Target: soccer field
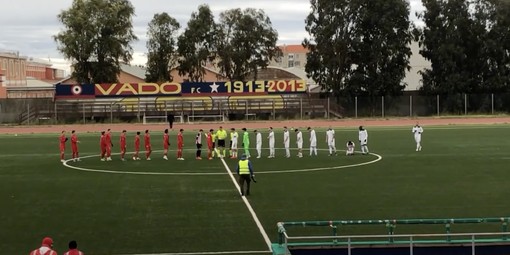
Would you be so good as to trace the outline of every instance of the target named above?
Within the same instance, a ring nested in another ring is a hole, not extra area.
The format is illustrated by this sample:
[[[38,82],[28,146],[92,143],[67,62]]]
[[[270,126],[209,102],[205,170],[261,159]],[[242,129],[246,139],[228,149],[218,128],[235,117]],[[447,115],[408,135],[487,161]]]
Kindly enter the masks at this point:
[[[87,254],[142,254],[243,251],[261,251],[253,254],[268,254],[269,249],[263,233],[267,233],[270,242],[277,242],[276,222],[283,221],[421,218],[490,217],[509,216],[508,195],[508,171],[510,144],[505,140],[509,125],[492,125],[460,126],[425,126],[421,152],[416,152],[411,127],[368,127],[370,155],[345,156],[343,149],[347,140],[357,141],[357,129],[336,128],[336,143],[340,153],[329,158],[325,141],[325,130],[317,129],[319,157],[308,157],[308,132],[303,130],[305,157],[298,159],[294,148],[290,159],[285,158],[283,149],[276,150],[276,159],[267,159],[268,149],[264,149],[262,159],[252,159],[258,183],[253,184],[248,203],[253,209],[252,215],[227,172],[236,170],[237,160],[225,159],[227,168],[220,159],[198,161],[194,159],[194,131],[185,130],[185,161],[177,161],[175,157],[176,131],[171,132],[172,149],[168,162],[162,159],[162,132],[152,131],[153,161],[120,161],[117,154],[111,162],[99,162],[99,134],[79,134],[82,162],[68,162],[69,167],[59,162],[58,145],[58,134],[0,135],[0,196],[1,202],[0,225],[3,254],[26,254],[38,247],[43,236],[51,236],[59,253],[65,252],[68,241],[77,239],[80,249]],[[339,228],[339,234],[385,234],[385,229],[380,226]],[[397,228],[395,233],[444,232],[443,226],[426,227],[417,225]],[[292,234],[331,234],[329,229],[293,228]],[[452,232],[469,231],[486,231],[489,226],[452,226]],[[283,147],[282,130],[276,130],[276,147]],[[133,134],[128,133],[128,150],[132,152]],[[114,152],[118,152],[118,133],[114,133]],[[291,131],[291,147],[295,148],[295,133]],[[251,132],[251,146],[255,145],[255,135]],[[265,147],[267,147],[267,133],[263,133]],[[257,227],[256,220],[260,221],[261,227]]]

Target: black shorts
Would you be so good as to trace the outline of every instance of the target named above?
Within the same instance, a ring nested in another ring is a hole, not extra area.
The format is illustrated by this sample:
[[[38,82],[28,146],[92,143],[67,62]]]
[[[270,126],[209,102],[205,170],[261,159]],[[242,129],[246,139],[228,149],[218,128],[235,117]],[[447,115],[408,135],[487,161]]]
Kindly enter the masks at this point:
[[[225,148],[225,140],[218,140],[218,147],[223,148]]]
[[[202,144],[196,144],[197,149],[201,149],[202,148]]]
[[[234,142],[230,141],[229,144],[229,148],[232,148],[232,143]]]

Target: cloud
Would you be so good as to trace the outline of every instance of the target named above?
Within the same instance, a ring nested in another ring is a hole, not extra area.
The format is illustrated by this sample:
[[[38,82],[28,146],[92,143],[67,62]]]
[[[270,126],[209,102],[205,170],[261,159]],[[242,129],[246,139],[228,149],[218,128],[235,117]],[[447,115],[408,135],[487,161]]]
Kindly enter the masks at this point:
[[[188,0],[184,2],[175,0],[130,0],[135,8],[136,15],[133,19],[133,29],[140,40],[132,44],[134,51],[133,58],[133,64],[145,64],[146,41],[147,25],[156,13],[166,12],[179,21],[181,28],[185,28],[191,13],[196,11],[201,4],[208,4],[218,20],[220,12],[233,8],[252,8],[263,9],[272,21],[274,28],[279,32],[279,43],[292,44],[300,44],[306,35],[304,21],[310,10],[310,0],[247,0],[243,1],[221,0]],[[25,0],[21,1],[9,1],[8,8],[4,9],[0,18],[0,50],[20,51],[20,54],[38,58],[64,59],[57,50],[57,45],[52,38],[62,27],[58,20],[57,16],[61,11],[70,7],[74,0],[64,0],[52,1],[49,5],[47,1],[33,0]],[[409,0],[412,14],[410,19],[415,20],[414,12],[424,10],[420,0]]]

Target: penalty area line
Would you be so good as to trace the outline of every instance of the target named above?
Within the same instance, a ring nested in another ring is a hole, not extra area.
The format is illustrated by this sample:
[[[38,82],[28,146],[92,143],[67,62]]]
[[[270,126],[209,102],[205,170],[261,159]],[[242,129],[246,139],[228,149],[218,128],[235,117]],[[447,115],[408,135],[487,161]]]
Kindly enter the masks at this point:
[[[248,209],[260,232],[270,252],[271,250],[272,252],[272,244],[269,238],[267,233],[263,227],[261,223],[246,196],[241,196],[242,199],[244,203]],[[239,194],[240,196],[241,194],[241,189],[232,172],[230,168],[224,159],[224,157],[220,157],[221,161],[223,164],[230,177],[236,188]],[[220,151],[216,149],[216,152]]]

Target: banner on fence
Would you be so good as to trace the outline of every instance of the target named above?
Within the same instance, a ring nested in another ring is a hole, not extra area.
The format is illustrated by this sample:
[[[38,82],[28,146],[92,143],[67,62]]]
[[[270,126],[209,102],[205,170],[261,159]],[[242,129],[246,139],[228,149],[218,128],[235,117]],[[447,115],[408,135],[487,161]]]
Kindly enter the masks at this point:
[[[55,98],[69,98],[73,99],[88,98],[136,97],[178,96],[189,96],[193,97],[202,96],[228,96],[259,95],[306,93],[307,89],[305,80],[268,80],[264,81],[256,81],[214,82],[203,82],[193,83],[189,82],[179,83],[172,82],[159,84],[153,83],[121,83],[99,84],[56,84]]]

